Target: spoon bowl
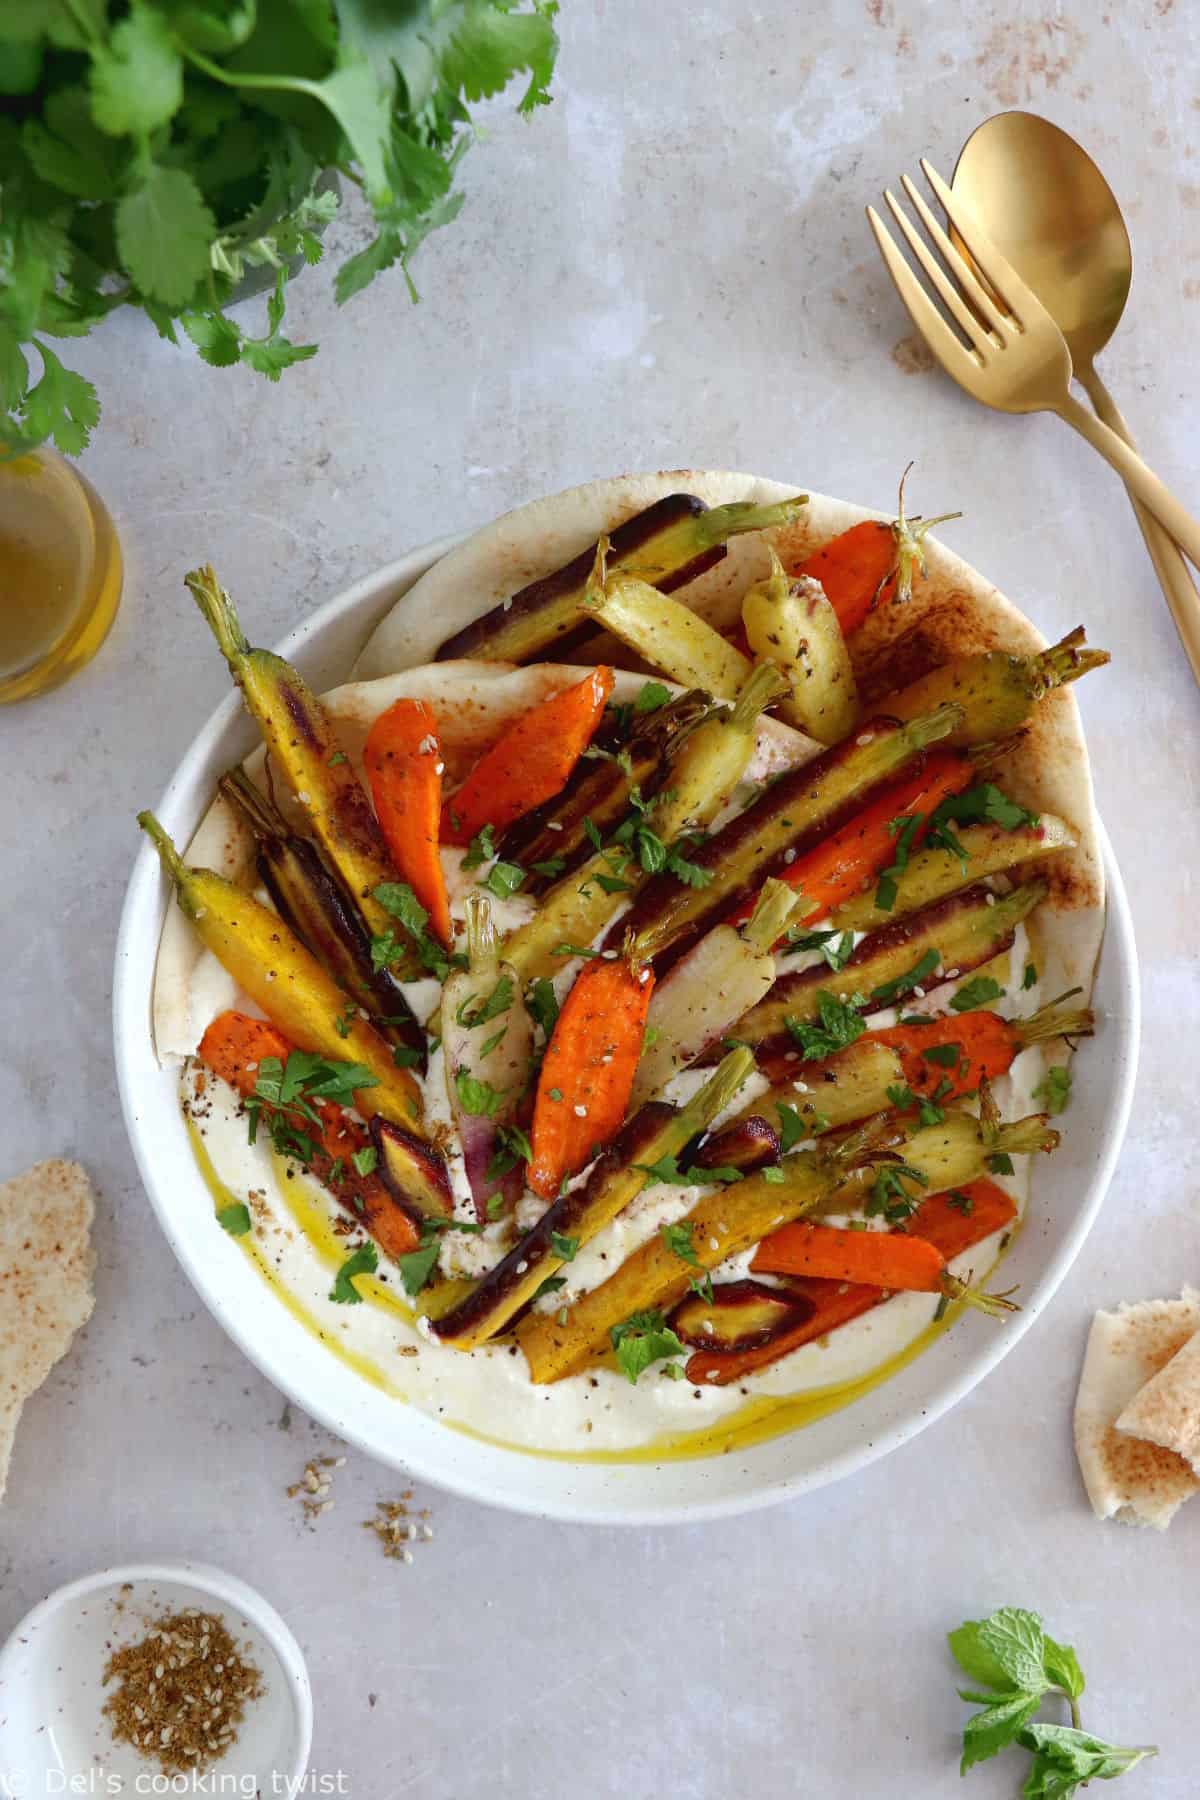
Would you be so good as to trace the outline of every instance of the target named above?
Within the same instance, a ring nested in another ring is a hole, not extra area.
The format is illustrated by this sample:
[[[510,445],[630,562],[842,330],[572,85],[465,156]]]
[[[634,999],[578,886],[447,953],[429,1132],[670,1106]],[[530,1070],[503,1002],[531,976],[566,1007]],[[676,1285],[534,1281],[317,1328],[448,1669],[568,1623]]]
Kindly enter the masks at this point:
[[[1047,309],[1067,341],[1076,373],[1081,378],[1115,331],[1125,307],[1132,279],[1132,245],[1117,201],[1098,166],[1071,136],[1049,121],[1021,110],[989,117],[967,140],[955,169],[952,186],[986,222],[990,237]]]

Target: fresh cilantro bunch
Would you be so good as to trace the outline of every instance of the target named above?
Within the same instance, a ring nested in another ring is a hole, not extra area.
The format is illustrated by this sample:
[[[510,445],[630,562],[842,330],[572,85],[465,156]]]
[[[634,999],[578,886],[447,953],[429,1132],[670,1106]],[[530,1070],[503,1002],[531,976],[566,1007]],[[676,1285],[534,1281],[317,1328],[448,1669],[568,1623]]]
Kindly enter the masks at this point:
[[[1038,1614],[1006,1606],[980,1622],[969,1621],[948,1635],[954,1659],[978,1687],[960,1691],[960,1698],[983,1707],[967,1721],[963,1734],[962,1773],[1015,1742],[1032,1752],[1033,1758],[1022,1791],[1025,1800],[1065,1800],[1087,1781],[1115,1779],[1155,1752],[1153,1747],[1125,1747],[1107,1743],[1082,1729],[1078,1702],[1086,1683],[1074,1648],[1055,1642],[1045,1631]],[[1072,1725],[1040,1723],[1033,1718],[1049,1695],[1067,1699]]]
[[[18,454],[51,438],[67,454],[82,450],[101,410],[93,385],[63,365],[50,341],[80,336],[120,305],[141,306],[161,336],[177,343],[180,329],[216,368],[242,363],[276,381],[285,367],[316,354],[316,344],[294,344],[282,332],[290,268],[321,260],[321,231],[337,210],[331,170],[362,189],[375,217],[376,236],[336,272],[335,297],[345,303],[383,270],[399,263],[414,299],[409,263],[422,239],[457,216],[462,196],[451,191],[455,170],[472,137],[469,104],[500,93],[518,73],[529,78],[518,109],[527,113],[546,102],[557,49],[554,0],[6,0],[0,11],[0,450]],[[275,272],[265,334],[250,336],[224,309],[251,268]]]

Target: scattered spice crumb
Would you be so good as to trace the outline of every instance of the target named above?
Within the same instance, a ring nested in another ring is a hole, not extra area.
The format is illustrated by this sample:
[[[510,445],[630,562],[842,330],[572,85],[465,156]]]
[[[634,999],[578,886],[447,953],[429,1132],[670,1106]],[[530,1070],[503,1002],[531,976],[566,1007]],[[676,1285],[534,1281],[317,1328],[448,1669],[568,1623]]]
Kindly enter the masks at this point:
[[[313,1528],[317,1519],[334,1508],[335,1502],[330,1496],[334,1473],[346,1465],[345,1455],[336,1457],[326,1456],[311,1458],[305,1466],[301,1479],[285,1489],[289,1498],[301,1496],[304,1516]]]
[[[145,1638],[112,1652],[103,1672],[104,1685],[115,1679],[120,1684],[104,1705],[115,1741],[131,1744],[170,1776],[202,1770],[225,1754],[236,1741],[248,1704],[260,1699],[266,1690],[260,1670],[241,1655],[221,1616],[192,1608],[149,1620]]]
[[[429,1522],[431,1513],[429,1508],[415,1509],[409,1506],[414,1490],[404,1490],[398,1500],[376,1500],[376,1516],[363,1522],[364,1528],[373,1531],[380,1543],[385,1556],[411,1566],[414,1560],[412,1545],[418,1541],[428,1542],[434,1538],[434,1528]]]

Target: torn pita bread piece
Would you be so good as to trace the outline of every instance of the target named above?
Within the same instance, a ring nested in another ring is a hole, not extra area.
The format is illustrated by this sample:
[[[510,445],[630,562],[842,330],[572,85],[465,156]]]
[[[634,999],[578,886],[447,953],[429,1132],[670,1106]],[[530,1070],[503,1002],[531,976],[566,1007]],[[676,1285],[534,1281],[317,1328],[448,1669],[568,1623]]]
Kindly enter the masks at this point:
[[[4,1494],[13,1443],[23,1403],[38,1389],[91,1315],[94,1301],[91,1281],[94,1263],[90,1235],[94,1212],[93,1188],[80,1164],[55,1158],[38,1164],[22,1175],[0,1184],[0,1500]]]
[[[1187,1461],[1172,1450],[1119,1429],[1118,1422],[1143,1389],[1157,1377],[1200,1330],[1200,1291],[1186,1287],[1180,1299],[1123,1304],[1114,1312],[1097,1312],[1090,1333],[1076,1401],[1074,1424],[1077,1457],[1089,1498],[1097,1517],[1164,1530],[1182,1503],[1200,1489],[1200,1481]]]
[[[1188,1462],[1195,1474],[1200,1475],[1200,1333],[1199,1329],[1157,1374],[1142,1387],[1116,1420],[1117,1431],[1173,1452]]]

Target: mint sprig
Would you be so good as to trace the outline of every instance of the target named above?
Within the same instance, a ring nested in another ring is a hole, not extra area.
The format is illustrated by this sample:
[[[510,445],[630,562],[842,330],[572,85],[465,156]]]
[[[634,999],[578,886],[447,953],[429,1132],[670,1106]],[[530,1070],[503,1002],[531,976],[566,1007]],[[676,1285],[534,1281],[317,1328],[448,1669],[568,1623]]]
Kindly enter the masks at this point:
[[[1068,1800],[1084,1782],[1095,1779],[1113,1780],[1156,1751],[1154,1747],[1113,1745],[1082,1730],[1079,1703],[1086,1682],[1075,1649],[1048,1636],[1038,1613],[1005,1606],[981,1621],[968,1621],[947,1636],[952,1655],[976,1686],[958,1690],[962,1700],[982,1706],[964,1725],[961,1773],[1016,1742],[1034,1755],[1022,1791],[1025,1800]],[[1048,1698],[1066,1700],[1072,1717],[1069,1727],[1034,1719]]]

